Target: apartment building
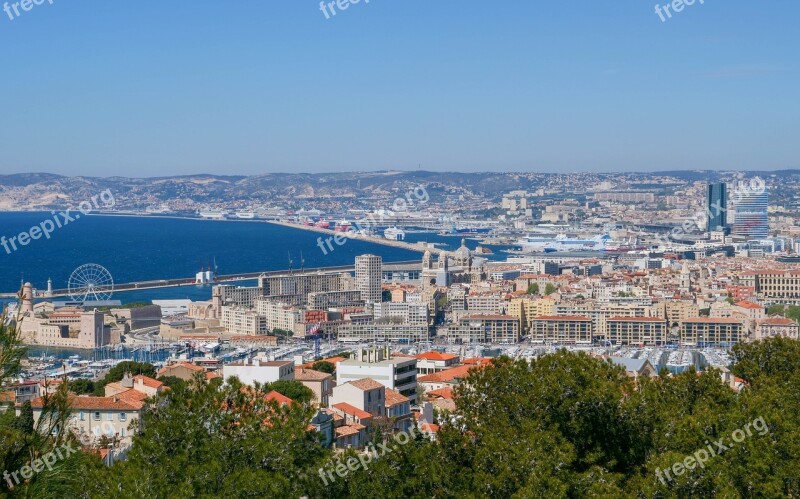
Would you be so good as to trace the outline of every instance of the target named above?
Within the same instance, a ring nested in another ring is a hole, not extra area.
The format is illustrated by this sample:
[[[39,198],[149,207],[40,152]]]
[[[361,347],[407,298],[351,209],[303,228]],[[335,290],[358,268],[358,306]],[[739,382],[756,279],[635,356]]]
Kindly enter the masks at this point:
[[[457,323],[447,328],[446,336],[448,340],[466,343],[518,343],[521,337],[519,319],[513,316],[505,315],[484,315],[476,314],[461,317]]]
[[[793,320],[783,317],[770,317],[759,320],[756,329],[755,340],[760,340],[772,337],[776,337],[780,336],[792,339],[800,339],[800,326]]]
[[[360,349],[355,357],[339,362],[336,369],[337,381],[337,386],[353,381],[369,378],[378,382],[387,388],[397,391],[410,399],[412,403],[416,403],[417,372],[417,359],[413,357],[390,357],[388,347],[384,348],[373,347]]]
[[[606,322],[606,330],[605,339],[615,345],[625,345],[656,346],[665,344],[667,340],[667,324],[666,320],[660,317],[611,317]]]
[[[266,322],[266,328],[270,331],[276,329],[280,329],[288,331],[294,331],[296,326],[304,321],[304,309],[299,307],[286,304],[268,299],[260,299],[256,301],[256,310],[257,314],[264,317]]]
[[[429,312],[426,304],[418,303],[404,303],[385,302],[381,303],[375,303],[373,308],[375,320],[394,318],[408,324],[418,324],[422,323],[427,325],[429,321]]]
[[[417,370],[419,375],[425,375],[443,371],[459,365],[460,357],[453,354],[434,351],[430,351],[416,355],[417,361]]]
[[[530,336],[532,343],[584,344],[591,344],[593,339],[593,325],[591,317],[581,316],[558,315],[556,316],[539,316],[534,318],[531,324]]]
[[[689,318],[683,321],[680,326],[680,342],[682,346],[704,346],[708,345],[725,346],[730,346],[745,339],[746,335],[746,327],[743,319],[724,318],[698,317],[696,318]]]
[[[266,317],[260,315],[254,310],[238,306],[223,306],[221,310],[221,325],[227,332],[231,334],[252,336],[268,334],[270,331]]]

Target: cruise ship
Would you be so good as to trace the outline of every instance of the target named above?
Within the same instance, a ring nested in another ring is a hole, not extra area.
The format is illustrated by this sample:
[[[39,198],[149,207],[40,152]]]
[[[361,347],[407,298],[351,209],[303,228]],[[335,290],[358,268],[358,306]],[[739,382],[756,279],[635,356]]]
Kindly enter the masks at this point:
[[[226,218],[228,214],[226,211],[220,210],[208,209],[204,209],[206,210],[201,210],[197,213],[203,218],[210,219],[221,220]]]
[[[604,251],[608,245],[612,242],[611,238],[607,233],[590,239],[577,239],[569,238],[563,233],[554,237],[530,236],[520,239],[517,243],[521,248],[524,253],[542,253],[576,251]]]
[[[244,211],[240,212],[236,212],[236,217],[240,219],[253,219],[257,216],[256,215],[253,211]]]

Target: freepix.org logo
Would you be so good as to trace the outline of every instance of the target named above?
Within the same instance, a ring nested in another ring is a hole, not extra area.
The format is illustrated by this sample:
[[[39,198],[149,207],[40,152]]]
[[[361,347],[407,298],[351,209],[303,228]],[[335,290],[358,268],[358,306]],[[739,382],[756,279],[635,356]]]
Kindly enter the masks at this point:
[[[3,5],[3,10],[11,21],[16,19],[26,12],[30,12],[35,6],[39,6],[45,3],[52,5],[55,0],[22,0],[17,2],[5,2]]]

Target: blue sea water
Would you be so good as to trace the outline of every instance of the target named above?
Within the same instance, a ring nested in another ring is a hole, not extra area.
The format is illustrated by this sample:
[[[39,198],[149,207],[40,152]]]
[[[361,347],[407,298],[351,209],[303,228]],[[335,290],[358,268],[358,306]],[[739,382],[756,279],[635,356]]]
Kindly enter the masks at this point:
[[[54,289],[66,289],[68,279],[73,270],[83,264],[94,263],[107,268],[117,283],[172,278],[190,278],[203,267],[211,266],[215,260],[220,274],[230,274],[288,269],[290,255],[295,269],[299,267],[301,253],[307,267],[350,265],[358,254],[371,253],[381,255],[385,261],[400,261],[420,259],[421,253],[358,240],[350,240],[324,255],[317,243],[318,233],[254,221],[219,221],[148,217],[84,216],[51,233],[50,239],[41,238],[14,249],[8,244],[10,252],[0,245],[0,292],[17,292],[22,281],[29,281],[38,289],[45,290],[48,278],[52,278]],[[183,287],[117,293],[114,297],[124,303],[155,299],[209,299],[211,292],[210,286],[187,286]],[[50,212],[0,212],[0,237],[5,236],[7,240],[53,217]],[[423,234],[408,234],[407,242],[423,241],[440,243],[441,248],[454,249],[460,244],[460,238],[427,233]],[[473,249],[478,242],[468,240],[468,246]],[[252,285],[253,281],[239,284]]]

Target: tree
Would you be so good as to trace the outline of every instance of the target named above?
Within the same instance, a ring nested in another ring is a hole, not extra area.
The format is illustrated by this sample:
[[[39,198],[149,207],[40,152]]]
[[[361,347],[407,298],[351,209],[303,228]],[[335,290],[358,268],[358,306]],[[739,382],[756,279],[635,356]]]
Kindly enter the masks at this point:
[[[554,293],[559,289],[551,283],[548,283],[545,288],[545,295],[549,296],[550,295]]]
[[[105,392],[105,385],[122,380],[127,372],[132,376],[143,375],[148,377],[155,378],[157,374],[155,368],[152,364],[132,361],[125,361],[118,364],[109,371],[102,380],[95,383],[94,396],[103,396]]]
[[[90,394],[94,393],[95,389],[95,383],[92,381],[84,378],[80,378],[80,379],[69,381],[69,388],[73,393],[80,394]]]
[[[335,371],[335,366],[333,363],[326,361],[317,361],[312,365],[312,369],[318,371],[330,374],[333,374]]]
[[[313,400],[314,396],[313,391],[298,381],[290,380],[279,380],[272,383],[265,384],[263,388],[266,393],[273,390],[301,404],[308,404]]]
[[[34,430],[34,417],[31,402],[29,401],[25,401],[22,406],[20,411],[20,415],[16,417],[13,423],[14,428],[27,435],[31,435]]]
[[[527,289],[526,294],[533,295],[537,295],[541,292],[540,291],[538,283],[530,283]]]
[[[173,376],[163,376],[157,379],[168,387],[172,389],[176,389],[176,388],[184,386],[186,383],[186,381],[180,378]]]

